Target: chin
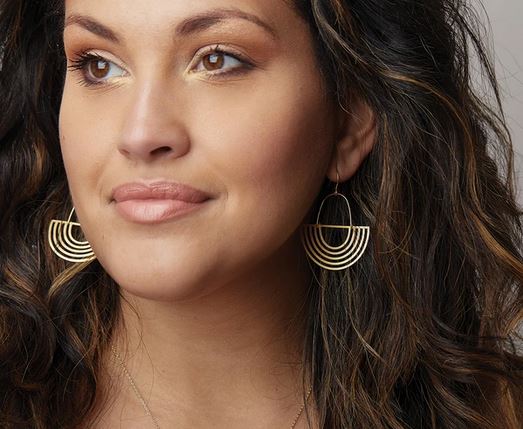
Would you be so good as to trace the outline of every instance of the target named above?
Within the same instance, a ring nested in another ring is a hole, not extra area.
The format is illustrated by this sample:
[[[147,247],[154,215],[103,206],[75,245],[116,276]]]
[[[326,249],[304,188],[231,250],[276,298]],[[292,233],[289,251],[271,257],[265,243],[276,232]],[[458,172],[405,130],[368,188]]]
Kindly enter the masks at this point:
[[[100,261],[103,267],[124,292],[143,299],[158,301],[185,301],[206,295],[210,282],[203,272],[199,275],[197,268],[179,261],[156,261],[152,263],[130,263],[122,264],[121,259],[118,264],[105,263]]]
[[[138,277],[130,278],[128,274],[126,277],[114,276],[113,278],[123,291],[133,296],[148,300],[168,302],[176,302],[187,301],[196,298],[205,294],[200,285],[193,282],[190,284],[176,281],[175,279],[165,280],[159,280],[158,275],[149,276],[143,274]]]

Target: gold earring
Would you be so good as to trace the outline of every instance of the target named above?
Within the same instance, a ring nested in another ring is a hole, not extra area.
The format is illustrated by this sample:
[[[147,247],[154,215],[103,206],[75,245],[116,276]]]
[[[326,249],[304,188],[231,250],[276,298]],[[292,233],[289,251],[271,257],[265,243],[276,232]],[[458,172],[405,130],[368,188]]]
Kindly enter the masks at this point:
[[[78,241],[73,235],[73,227],[80,227],[80,223],[70,221],[75,208],[73,206],[67,221],[57,220],[52,220],[49,226],[48,233],[48,240],[51,248],[55,254],[64,260],[77,263],[92,261],[96,257],[88,241]]]
[[[364,252],[368,243],[370,228],[369,226],[352,226],[352,219],[350,206],[346,197],[338,192],[339,175],[338,174],[335,191],[324,198],[321,204],[317,215],[316,224],[304,224],[301,233],[301,239],[308,257],[315,263],[321,267],[331,271],[336,271],[345,269],[352,265],[360,259]],[[324,203],[328,198],[335,196],[342,197],[346,203],[349,213],[349,226],[320,224],[319,221],[322,208]],[[334,228],[347,230],[347,236],[342,244],[338,246],[331,246],[325,240],[322,234],[321,228]]]

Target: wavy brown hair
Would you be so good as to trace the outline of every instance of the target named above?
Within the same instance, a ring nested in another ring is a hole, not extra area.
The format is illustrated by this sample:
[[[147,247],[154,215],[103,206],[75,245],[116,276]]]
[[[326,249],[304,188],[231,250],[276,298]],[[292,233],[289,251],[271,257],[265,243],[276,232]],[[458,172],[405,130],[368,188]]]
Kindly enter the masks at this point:
[[[305,375],[311,378],[321,428],[520,429],[523,425],[523,363],[520,327],[523,317],[522,213],[515,200],[512,142],[506,126],[493,66],[483,40],[486,33],[473,9],[463,0],[286,0],[308,24],[314,37],[317,59],[329,95],[349,113],[354,97],[364,100],[376,115],[377,143],[354,176],[339,187],[352,204],[354,224],[371,225],[369,248],[357,264],[342,272],[331,272],[310,266],[318,283],[309,289],[304,357]],[[75,428],[93,420],[99,408],[99,377],[107,346],[120,318],[120,294],[117,286],[97,262],[70,266],[52,255],[46,244],[47,226],[52,218],[66,218],[71,205],[59,146],[58,117],[66,63],[62,47],[63,2],[56,0],[0,0],[0,245],[0,428]],[[328,206],[322,213],[328,224],[346,224],[345,213]],[[472,88],[471,60],[475,59],[484,86]],[[309,214],[316,214],[319,202],[330,190],[327,180]]]

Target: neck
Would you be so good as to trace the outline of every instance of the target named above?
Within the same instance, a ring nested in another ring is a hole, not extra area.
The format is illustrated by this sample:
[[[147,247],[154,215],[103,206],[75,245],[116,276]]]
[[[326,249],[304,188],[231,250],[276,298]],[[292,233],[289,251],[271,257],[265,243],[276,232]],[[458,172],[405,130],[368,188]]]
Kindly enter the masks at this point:
[[[196,427],[229,427],[253,427],[254,421],[262,427],[289,427],[303,402],[302,359],[307,290],[309,286],[308,268],[302,255],[291,242],[276,255],[242,277],[223,285],[204,296],[175,302],[152,301],[122,293],[122,327],[115,336],[115,344],[138,387],[161,426]],[[121,401],[128,403],[125,408],[133,407],[136,413],[143,414],[143,408],[128,385],[128,380],[123,378]]]

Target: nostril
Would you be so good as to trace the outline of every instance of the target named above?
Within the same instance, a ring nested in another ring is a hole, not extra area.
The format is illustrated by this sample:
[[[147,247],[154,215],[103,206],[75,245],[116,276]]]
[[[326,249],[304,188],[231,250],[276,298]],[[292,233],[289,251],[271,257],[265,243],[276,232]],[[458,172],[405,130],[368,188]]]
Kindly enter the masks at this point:
[[[172,148],[168,146],[163,146],[153,150],[151,153],[153,155],[159,155],[171,152],[172,150]]]

